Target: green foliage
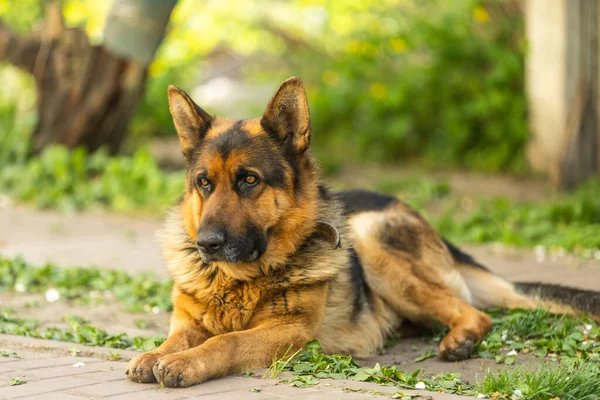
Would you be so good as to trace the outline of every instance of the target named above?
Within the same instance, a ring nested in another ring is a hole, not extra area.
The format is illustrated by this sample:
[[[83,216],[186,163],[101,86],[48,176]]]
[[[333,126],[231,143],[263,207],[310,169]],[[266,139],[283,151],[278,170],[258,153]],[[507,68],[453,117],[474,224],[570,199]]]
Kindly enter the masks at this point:
[[[4,166],[0,172],[0,191],[11,194],[14,198],[44,208],[57,208],[63,210],[80,210],[90,208],[105,207],[122,212],[134,212],[140,210],[147,212],[163,211],[181,195],[183,190],[183,173],[167,173],[160,170],[155,160],[145,151],[139,151],[133,156],[109,157],[105,151],[98,151],[89,156],[84,149],[80,148],[70,152],[63,147],[53,146],[48,148],[37,158],[33,158],[23,164],[13,163]]]
[[[50,264],[40,267],[34,266],[26,262],[21,258],[10,259],[0,255],[0,290],[36,293],[43,293],[49,288],[56,288],[63,299],[76,300],[83,304],[101,302],[108,292],[118,301],[125,305],[129,311],[150,311],[154,309],[161,311],[168,311],[172,309],[170,298],[172,284],[170,280],[159,281],[152,274],[141,274],[133,276],[122,271],[93,268],[60,268]]]
[[[82,148],[70,151],[60,146],[50,146],[37,156],[33,156],[28,138],[29,132],[33,128],[34,118],[30,110],[25,112],[3,94],[0,98],[0,179],[0,194],[6,194],[17,200],[32,204],[42,208],[57,208],[61,210],[81,210],[93,208],[106,208],[120,212],[162,213],[183,194],[184,172],[165,172],[160,169],[155,159],[146,151],[140,150],[131,156],[111,157],[102,149],[90,155]],[[19,81],[26,87],[28,81],[14,71],[0,71],[0,80],[4,77]]]
[[[17,358],[21,358],[18,354],[14,352],[0,351],[0,357]]]
[[[130,337],[125,334],[120,334],[112,335],[101,329],[87,324],[83,319],[75,317],[70,317],[66,319],[70,329],[62,329],[52,326],[41,327],[37,321],[19,318],[13,315],[11,311],[7,309],[0,309],[0,333],[69,342],[93,346],[99,346],[140,351],[149,351],[160,345],[166,339],[161,334],[151,338],[141,337]]]
[[[498,399],[505,398],[525,400],[546,400],[557,399],[590,400],[598,399],[600,392],[600,364],[570,359],[561,359],[560,365],[550,366],[541,366],[532,371],[522,368],[501,371],[497,374],[487,374],[481,383],[477,385],[477,391]]]
[[[600,208],[597,201],[600,196],[600,181],[589,181],[572,194],[559,199],[539,204],[514,204],[505,199],[478,201],[472,211],[464,218],[457,217],[459,208],[458,204],[446,212],[442,217],[435,221],[435,225],[444,236],[458,242],[483,243],[498,242],[518,246],[528,246],[541,245],[549,247],[560,247],[581,252],[585,249],[600,249]]]
[[[21,385],[27,383],[27,381],[22,378],[18,377],[14,377],[16,378],[11,378],[9,381],[9,386],[14,386]]]
[[[351,154],[367,160],[399,161],[424,155],[434,165],[457,165],[490,171],[523,169],[523,149],[527,138],[526,101],[524,94],[523,17],[506,2],[467,0],[463,1],[424,1],[415,6],[386,7],[385,3],[369,8],[370,16],[380,24],[353,31],[342,43],[347,43],[347,51],[305,69],[305,64],[295,65],[297,71],[322,72],[322,81],[311,86],[311,94],[315,143],[327,149],[328,155],[334,148],[341,148],[340,156]],[[352,20],[358,20],[363,10],[357,9],[347,12]],[[323,65],[330,65],[323,73]]]
[[[433,358],[437,356],[437,354],[435,350],[433,349],[429,349],[427,352],[420,356],[414,359],[415,362],[421,362],[430,358]]]
[[[5,167],[12,165],[23,165],[31,155],[31,148],[29,140],[29,134],[33,129],[35,121],[35,103],[33,83],[33,79],[15,68],[9,67],[3,67],[0,63],[0,81],[4,84],[0,92],[0,167],[0,175]]]
[[[296,0],[273,5],[269,0],[261,0],[249,3],[241,0],[208,3],[197,0],[180,0],[173,14],[170,29],[150,68],[147,89],[131,127],[135,137],[173,133],[173,128],[167,105],[166,85],[176,84],[191,90],[198,82],[219,76],[217,63],[202,63],[225,49],[247,58],[224,67],[225,71],[237,70],[250,81],[272,87],[290,75],[300,75],[306,82],[311,103],[316,151],[325,159],[330,170],[350,156],[357,160],[394,161],[419,158],[435,165],[458,165],[483,170],[524,170],[523,153],[527,133],[524,81],[524,34],[522,13],[515,2],[500,0],[424,0],[416,2],[401,1],[351,0],[341,2]],[[67,25],[81,26],[94,40],[99,39],[108,7],[105,1],[63,0]],[[42,15],[39,1],[25,0],[16,7],[0,1],[0,16],[19,32],[28,31]],[[238,114],[248,116],[267,104],[249,104]]]
[[[527,400],[549,400],[554,398],[567,399],[596,399],[600,389],[600,365],[596,362],[586,362],[581,359],[567,357],[561,358],[559,365],[541,364],[533,371],[521,367],[511,370],[502,370],[497,373],[487,373],[482,381],[473,385],[461,381],[460,374],[448,373],[427,377],[420,369],[410,372],[401,371],[394,366],[390,367],[377,364],[371,368],[362,367],[349,355],[327,355],[322,353],[320,344],[317,340],[307,343],[306,350],[296,355],[291,359],[284,357],[281,369],[291,371],[295,378],[283,380],[297,387],[308,387],[320,383],[319,379],[346,379],[373,383],[407,389],[424,389],[430,391],[476,396],[483,394],[493,398],[507,398]],[[525,335],[540,327],[540,320],[548,316],[538,312],[526,318],[530,323],[515,323],[515,319],[503,322],[516,332]],[[399,392],[392,398],[410,398],[410,395]],[[360,389],[347,388],[351,391],[360,391]],[[565,331],[570,328],[565,325]]]
[[[290,360],[283,363],[283,370],[292,371],[296,377],[290,381],[292,386],[302,387],[311,386],[319,383],[318,379],[346,379],[363,382],[369,382],[409,389],[421,388],[431,391],[443,391],[447,393],[475,395],[472,386],[461,381],[459,374],[441,374],[431,377],[422,376],[422,370],[418,369],[409,373],[398,369],[394,366],[390,367],[377,364],[372,368],[361,367],[351,356],[338,354],[330,355],[322,354],[321,344],[316,340],[306,343],[306,350],[298,354]]]
[[[477,345],[478,356],[485,358],[497,356],[501,352],[507,352],[514,350],[518,352],[531,353],[541,357],[551,354],[579,358],[585,360],[600,361],[600,329],[596,323],[588,318],[583,316],[553,315],[542,309],[531,311],[516,309],[511,311],[503,310],[488,310],[487,312],[492,316],[493,328],[483,341]],[[505,358],[501,357],[497,361],[507,363]]]
[[[495,358],[498,363],[513,364],[518,353],[533,354],[539,357],[552,356],[570,357],[593,361],[600,361],[600,329],[597,323],[585,316],[554,315],[543,309],[529,310],[515,309],[511,310],[499,309],[489,309],[485,311],[492,317],[493,326],[491,331],[481,342],[477,344],[475,356],[482,358]],[[437,344],[449,331],[444,327],[428,339]]]

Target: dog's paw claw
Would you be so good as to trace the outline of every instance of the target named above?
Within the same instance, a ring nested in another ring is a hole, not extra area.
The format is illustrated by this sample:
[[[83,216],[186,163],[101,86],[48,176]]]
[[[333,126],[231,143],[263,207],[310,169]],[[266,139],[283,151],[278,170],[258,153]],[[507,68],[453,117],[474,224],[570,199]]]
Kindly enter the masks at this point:
[[[135,358],[130,361],[129,366],[126,372],[127,378],[135,382],[144,383],[152,383],[157,381],[152,372],[152,366],[156,361],[159,355],[152,353],[147,353],[139,356]]]

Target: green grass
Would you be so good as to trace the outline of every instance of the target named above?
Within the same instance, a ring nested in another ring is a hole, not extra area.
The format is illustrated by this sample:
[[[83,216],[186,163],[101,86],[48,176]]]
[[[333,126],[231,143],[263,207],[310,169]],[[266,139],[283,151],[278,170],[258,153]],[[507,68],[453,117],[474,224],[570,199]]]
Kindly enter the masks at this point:
[[[532,371],[520,367],[511,370],[507,369],[496,374],[488,374],[477,386],[477,391],[493,398],[503,399],[544,400],[556,399],[565,400],[596,400],[600,398],[600,364],[565,358],[557,365],[547,365],[541,366]]]
[[[489,309],[485,311],[492,317],[493,327],[489,334],[477,345],[474,357],[487,358],[496,358],[498,363],[511,364],[515,361],[516,357],[506,354],[512,351],[527,354],[533,354],[540,357],[550,356],[562,356],[578,358],[583,360],[600,361],[600,329],[598,324],[585,316],[553,315],[544,309],[530,310],[516,309],[512,310],[498,309]],[[432,342],[437,343],[446,335],[448,329],[441,329],[428,339]]]
[[[394,366],[390,367],[377,364],[371,368],[361,367],[350,355],[328,355],[322,353],[320,343],[314,340],[306,344],[306,349],[290,359],[288,355],[282,357],[281,362],[277,368],[281,371],[291,371],[295,377],[288,382],[293,386],[304,387],[318,384],[320,379],[347,379],[362,382],[370,382],[385,385],[389,385],[407,389],[414,389],[422,385],[426,390],[460,394],[476,394],[472,386],[460,380],[459,374],[442,374],[431,377],[424,376],[422,370],[418,369],[409,373],[398,369]]]
[[[591,180],[574,192],[557,199],[536,204],[532,203],[514,204],[503,198],[477,201],[473,210],[465,217],[457,218],[459,206],[458,204],[448,210],[439,218],[434,220],[434,224],[443,235],[457,242],[480,243],[498,242],[514,246],[533,246],[540,245],[550,248],[561,248],[590,256],[596,256],[590,249],[600,249],[600,209],[598,201],[600,197],[600,181]]]
[[[62,147],[54,146],[48,148],[38,157],[23,162],[6,163],[0,171],[0,193],[5,193],[16,200],[42,208],[53,208],[61,210],[107,209],[119,212],[155,214],[160,215],[182,195],[184,183],[184,172],[167,172],[160,170],[155,160],[145,151],[139,151],[132,156],[109,157],[105,151],[98,151],[91,155],[86,154],[85,150],[80,148],[70,152]]]
[[[21,258],[7,258],[0,255],[0,290],[36,293],[43,293],[49,288],[55,288],[60,294],[61,298],[76,301],[81,304],[91,304],[102,303],[108,297],[113,297],[122,304],[130,311],[169,311],[172,307],[170,296],[172,285],[169,279],[159,280],[152,274],[140,274],[133,276],[122,271],[94,268],[60,268],[51,264],[47,264],[41,267],[30,264]]]
[[[563,315],[551,315],[546,310],[540,309],[532,311],[518,310],[487,310],[492,317],[493,325],[492,331],[477,347],[478,355],[484,358],[495,356],[501,351],[507,351],[514,350],[518,352],[532,353],[542,357],[551,354],[579,358],[585,360],[600,361],[600,329],[597,323],[585,317],[578,317]]]
[[[154,337],[131,337],[123,333],[119,334],[110,334],[100,328],[88,324],[88,322],[82,318],[70,316],[65,318],[65,322],[69,325],[69,329],[63,329],[52,326],[40,326],[39,322],[34,320],[20,318],[13,315],[12,311],[8,309],[0,309],[0,333],[7,334],[68,342],[92,346],[99,346],[122,349],[127,349],[139,351],[148,351],[158,346],[166,339],[161,334]]]
[[[548,400],[558,398],[564,400],[587,400],[598,399],[600,395],[600,363],[565,357],[558,362],[541,364],[533,370],[528,370],[522,367],[501,370],[497,373],[489,373],[479,382],[473,384],[462,381],[459,374],[449,373],[427,376],[421,368],[410,372],[399,370],[394,366],[390,367],[377,364],[373,367],[361,367],[351,356],[338,354],[330,355],[323,354],[318,341],[312,341],[306,344],[306,349],[291,357],[287,354],[273,363],[278,372],[277,377],[283,371],[290,371],[294,376],[290,379],[285,379],[281,381],[295,387],[307,387],[317,385],[324,379],[344,379],[397,387],[401,389],[422,389],[430,391],[472,396],[485,395],[493,399],[536,400]],[[411,398],[410,394],[398,392],[392,398]],[[348,387],[347,391],[364,391],[363,389]]]

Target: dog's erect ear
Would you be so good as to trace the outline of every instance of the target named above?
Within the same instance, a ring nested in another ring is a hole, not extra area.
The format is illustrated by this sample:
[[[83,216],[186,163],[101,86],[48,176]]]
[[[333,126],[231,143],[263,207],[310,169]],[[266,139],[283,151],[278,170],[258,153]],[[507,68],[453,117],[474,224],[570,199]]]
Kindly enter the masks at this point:
[[[210,127],[212,121],[212,117],[196,104],[193,101],[184,91],[177,87],[170,85],[168,88],[168,95],[169,107],[179,138],[182,152],[188,159],[192,156],[194,149],[198,146]]]
[[[291,148],[298,154],[302,153],[308,149],[310,141],[310,136],[311,130],[309,109],[305,91],[301,80],[297,77],[293,77],[283,82],[271,100],[262,118],[262,122],[267,128],[276,133],[282,142],[290,143]]]

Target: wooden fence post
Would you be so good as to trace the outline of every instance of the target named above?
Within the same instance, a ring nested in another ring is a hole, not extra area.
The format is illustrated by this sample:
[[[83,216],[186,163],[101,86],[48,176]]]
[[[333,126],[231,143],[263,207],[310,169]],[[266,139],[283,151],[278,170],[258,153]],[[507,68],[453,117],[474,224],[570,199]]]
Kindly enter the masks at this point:
[[[528,150],[528,158],[533,168],[546,172],[556,187],[570,188],[592,177],[600,177],[600,57],[598,53],[600,36],[600,6],[597,0],[527,0],[526,13],[526,27],[528,46],[526,77],[530,111],[530,122],[532,137]]]

